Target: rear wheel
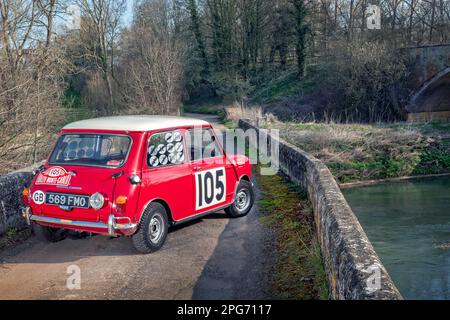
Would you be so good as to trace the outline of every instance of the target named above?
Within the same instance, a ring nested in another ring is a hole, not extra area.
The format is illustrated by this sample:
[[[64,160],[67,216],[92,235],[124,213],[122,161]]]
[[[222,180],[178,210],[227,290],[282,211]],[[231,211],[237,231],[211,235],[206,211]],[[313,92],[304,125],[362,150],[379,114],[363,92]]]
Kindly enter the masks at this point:
[[[33,222],[32,227],[33,232],[38,240],[42,242],[57,242],[65,239],[67,235],[67,234],[66,230],[58,228],[54,228],[38,225],[40,224],[34,223]]]
[[[151,203],[145,211],[141,219],[138,230],[132,237],[133,243],[137,251],[141,253],[150,253],[159,250],[163,245],[167,236],[169,223],[167,213],[164,207],[158,203]]]
[[[240,217],[247,215],[251,209],[254,203],[254,198],[255,198],[252,184],[248,181],[244,180],[241,180],[236,190],[235,196],[235,200],[231,206],[225,209],[227,215],[233,218]]]

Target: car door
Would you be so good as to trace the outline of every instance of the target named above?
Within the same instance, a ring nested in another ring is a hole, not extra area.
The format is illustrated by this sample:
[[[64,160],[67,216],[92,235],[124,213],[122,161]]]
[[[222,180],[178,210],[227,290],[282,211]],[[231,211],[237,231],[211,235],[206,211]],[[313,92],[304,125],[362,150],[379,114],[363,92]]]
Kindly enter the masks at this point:
[[[193,205],[191,200],[194,196],[191,173],[191,168],[186,156],[186,145],[184,139],[184,129],[157,132],[150,135],[148,141],[148,148],[145,157],[145,162],[142,173],[142,186],[140,198],[140,207],[145,206],[149,202],[155,200],[162,200],[166,202],[170,209],[173,220],[177,221],[193,215]]]
[[[191,129],[186,131],[186,139],[189,158],[192,170],[192,179],[193,189],[195,194],[193,207],[196,215],[215,210],[227,205],[232,202],[236,180],[236,175],[233,166],[224,153],[222,148],[218,142],[212,128],[203,128],[201,129]]]

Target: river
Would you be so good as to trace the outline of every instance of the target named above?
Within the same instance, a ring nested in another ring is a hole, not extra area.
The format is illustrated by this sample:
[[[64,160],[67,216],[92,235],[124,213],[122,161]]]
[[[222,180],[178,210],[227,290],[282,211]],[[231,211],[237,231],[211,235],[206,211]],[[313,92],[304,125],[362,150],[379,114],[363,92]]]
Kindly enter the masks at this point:
[[[343,190],[344,195],[356,215],[391,277],[405,299],[450,299],[450,177],[440,177],[438,178],[429,178],[404,182],[386,183],[370,186],[347,189]]]

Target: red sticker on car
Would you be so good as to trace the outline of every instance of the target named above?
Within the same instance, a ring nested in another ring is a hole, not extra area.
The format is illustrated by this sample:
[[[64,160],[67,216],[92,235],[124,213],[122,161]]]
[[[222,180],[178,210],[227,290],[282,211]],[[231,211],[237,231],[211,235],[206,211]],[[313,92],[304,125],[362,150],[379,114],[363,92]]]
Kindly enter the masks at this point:
[[[106,165],[109,166],[118,166],[122,163],[120,161],[116,160],[112,160],[108,161]]]
[[[57,166],[53,167],[51,167],[45,171],[39,174],[36,180],[35,184],[40,185],[57,185],[68,186],[70,183],[71,178],[71,174],[67,172],[64,168]]]

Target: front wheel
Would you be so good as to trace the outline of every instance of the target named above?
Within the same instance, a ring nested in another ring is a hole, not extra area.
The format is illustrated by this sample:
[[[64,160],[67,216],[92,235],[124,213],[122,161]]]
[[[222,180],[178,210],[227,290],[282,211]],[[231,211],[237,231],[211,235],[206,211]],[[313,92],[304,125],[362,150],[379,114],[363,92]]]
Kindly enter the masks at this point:
[[[134,234],[132,238],[134,246],[139,253],[150,253],[159,250],[163,245],[168,233],[168,217],[165,209],[160,203],[151,203],[145,211],[140,222],[138,231]]]
[[[244,180],[241,180],[238,185],[235,195],[235,200],[231,206],[225,209],[226,214],[232,218],[241,217],[247,215],[251,209],[254,203],[255,198],[252,184],[248,181]]]

